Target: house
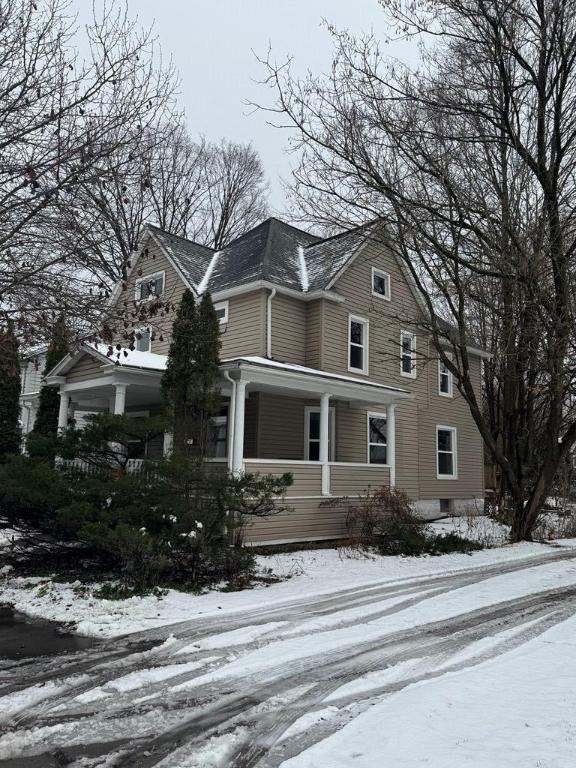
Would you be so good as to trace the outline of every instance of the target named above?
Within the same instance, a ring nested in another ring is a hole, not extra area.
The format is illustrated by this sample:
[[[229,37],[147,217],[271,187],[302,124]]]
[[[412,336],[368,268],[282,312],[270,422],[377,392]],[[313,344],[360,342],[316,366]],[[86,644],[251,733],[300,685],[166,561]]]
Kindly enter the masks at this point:
[[[42,384],[42,376],[46,362],[47,347],[42,347],[27,353],[21,358],[21,383],[20,406],[20,416],[21,432],[23,436],[27,435],[33,428],[39,404],[39,395]]]
[[[483,497],[483,443],[467,406],[434,352],[428,334],[417,326],[425,311],[422,300],[405,269],[375,233],[374,224],[323,240],[271,217],[218,252],[150,226],[131,265],[128,281],[116,287],[111,307],[137,334],[136,350],[108,353],[108,346],[87,344],[66,357],[47,377],[47,383],[61,388],[60,426],[64,428],[69,418],[105,410],[137,416],[152,413],[160,407],[160,382],[169,347],[173,310],[187,286],[198,295],[210,290],[222,328],[221,375],[222,411],[214,420],[211,446],[213,459],[235,472],[266,473],[293,472],[294,482],[287,495],[291,511],[252,524],[247,535],[251,542],[281,542],[335,538],[344,534],[348,505],[368,489],[390,484],[406,490],[421,514],[433,518],[475,506]],[[133,329],[125,318],[149,305],[162,307]],[[468,349],[478,391],[481,385],[482,349]],[[169,449],[169,434],[148,450],[151,457]]]

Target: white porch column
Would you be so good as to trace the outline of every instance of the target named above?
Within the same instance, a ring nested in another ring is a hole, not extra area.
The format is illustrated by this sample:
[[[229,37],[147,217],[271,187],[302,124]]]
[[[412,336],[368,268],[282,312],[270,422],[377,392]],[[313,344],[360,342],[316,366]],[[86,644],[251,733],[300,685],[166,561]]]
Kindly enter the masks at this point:
[[[389,466],[389,483],[390,487],[395,487],[396,481],[396,455],[395,434],[396,430],[395,413],[395,404],[391,404],[387,406],[387,462]]]
[[[113,411],[114,415],[123,415],[125,412],[126,390],[127,386],[126,384],[115,384],[114,387],[115,393],[114,400],[114,404]]]
[[[165,432],[163,439],[163,456],[168,457],[172,454],[173,446],[173,433]]]
[[[68,423],[68,419],[69,397],[68,393],[60,390],[59,394],[60,396],[60,400],[58,420],[58,432],[60,433],[64,431],[67,427]]]
[[[330,495],[330,477],[329,454],[329,407],[330,395],[325,393],[321,396],[320,405],[320,431],[319,454],[319,459],[321,463],[322,481],[322,495]]]
[[[246,387],[248,382],[240,379],[236,382],[236,386],[234,396],[234,405],[233,409],[234,413],[232,463],[232,473],[237,476],[241,474],[243,470],[244,433],[245,419],[245,409]]]

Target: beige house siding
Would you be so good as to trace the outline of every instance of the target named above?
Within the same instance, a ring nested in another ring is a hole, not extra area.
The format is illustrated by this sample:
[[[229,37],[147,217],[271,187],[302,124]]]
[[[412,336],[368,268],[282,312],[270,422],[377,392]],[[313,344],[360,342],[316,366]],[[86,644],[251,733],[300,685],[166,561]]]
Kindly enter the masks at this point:
[[[273,459],[300,460],[304,458],[304,415],[305,401],[301,399],[280,396],[267,393],[260,393],[259,402],[258,425],[258,458]]]
[[[334,288],[346,301],[342,304],[324,302],[324,322],[331,332],[323,335],[323,367],[327,370],[363,378],[361,373],[348,371],[348,323],[350,313],[366,318],[369,323],[369,378],[377,382],[406,389],[415,394],[415,401],[399,404],[396,408],[396,484],[408,493],[411,498],[463,498],[483,496],[482,441],[465,401],[456,390],[451,400],[438,394],[438,363],[427,337],[415,326],[421,316],[421,310],[396,260],[381,244],[371,243],[363,248],[355,260],[336,282]],[[456,427],[458,431],[458,480],[441,481],[436,478],[436,423]],[[417,371],[416,379],[401,376],[399,354],[401,329],[416,333]],[[346,417],[350,421],[348,437],[338,436],[345,461],[363,453],[366,438],[362,439],[362,419],[351,411]],[[391,301],[372,296],[372,266],[389,272],[391,280]],[[475,370],[478,390],[480,386],[480,358],[472,357],[472,366]]]
[[[317,499],[304,500],[294,499],[286,499],[288,510],[267,518],[256,518],[248,521],[246,528],[245,538],[246,542],[253,545],[287,541],[303,541],[319,539],[334,539],[344,537],[346,533],[346,522],[349,504],[343,503],[332,505]]]
[[[266,292],[262,290],[252,292],[229,298],[229,318],[228,323],[222,326],[222,346],[220,356],[223,360],[240,356],[265,356],[266,308]]]
[[[112,313],[112,325],[116,327],[118,341],[122,342],[125,319],[127,333],[133,328],[150,326],[154,337],[151,343],[151,352],[158,354],[168,354],[174,317],[173,305],[178,306],[186,286],[176,269],[153,240],[149,239],[146,246],[138,257],[126,286],[119,295]],[[245,294],[229,298],[229,322],[222,326],[222,346],[221,355],[222,359],[244,355],[264,355],[265,349],[266,291],[260,290]],[[136,284],[140,279],[158,272],[165,272],[163,300],[171,307],[162,317],[162,312],[156,316],[147,316],[141,321],[137,319]]]
[[[102,371],[101,369],[102,363],[94,358],[93,356],[86,354],[79,358],[77,361],[67,373],[66,378],[67,383],[76,383],[86,381],[102,375]]]
[[[292,298],[278,293],[271,302],[271,314],[272,318],[271,331],[271,349],[273,358],[280,361],[302,365],[306,365],[306,346],[307,340],[306,335],[307,313],[306,303],[299,299]]]
[[[306,304],[306,342],[305,365],[309,367],[322,369],[322,347],[323,325],[323,312],[324,300],[315,300]]]

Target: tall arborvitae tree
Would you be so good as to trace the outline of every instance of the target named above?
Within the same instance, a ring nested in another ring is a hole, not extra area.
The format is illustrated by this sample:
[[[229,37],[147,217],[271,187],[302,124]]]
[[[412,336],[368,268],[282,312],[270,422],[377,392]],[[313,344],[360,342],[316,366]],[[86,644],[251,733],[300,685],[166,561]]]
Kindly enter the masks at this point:
[[[209,294],[205,295],[197,308],[192,293],[187,289],[184,294],[173,325],[172,340],[169,352],[167,368],[162,381],[163,396],[171,411],[173,422],[173,449],[175,454],[202,459],[206,454],[209,420],[219,406],[219,394],[217,388],[220,342],[219,324]]]
[[[0,456],[8,454],[17,454],[20,449],[20,399],[21,386],[20,365],[18,353],[18,341],[14,332],[13,324],[9,321],[6,327],[0,329],[0,348],[3,352],[0,356]]]
[[[194,442],[197,447],[197,455],[205,456],[208,442],[210,418],[218,411],[220,404],[220,394],[217,384],[219,372],[221,342],[219,322],[209,293],[204,293],[198,308],[195,338],[195,356],[193,368],[193,374],[190,384],[190,393],[193,411]]]
[[[171,341],[168,358],[167,367],[162,379],[162,391],[165,402],[170,410],[174,425],[173,432],[173,450],[176,454],[185,455],[190,455],[190,445],[188,441],[193,439],[193,432],[191,424],[191,413],[189,399],[189,386],[193,373],[193,368],[195,348],[196,308],[193,293],[187,289],[184,293],[173,324]]]
[[[39,406],[34,425],[33,434],[48,437],[57,435],[58,417],[60,399],[58,390],[54,387],[43,386],[40,391],[39,400]],[[68,335],[65,318],[62,314],[54,324],[52,336],[47,352],[45,367],[43,372],[44,376],[55,367],[69,352]]]

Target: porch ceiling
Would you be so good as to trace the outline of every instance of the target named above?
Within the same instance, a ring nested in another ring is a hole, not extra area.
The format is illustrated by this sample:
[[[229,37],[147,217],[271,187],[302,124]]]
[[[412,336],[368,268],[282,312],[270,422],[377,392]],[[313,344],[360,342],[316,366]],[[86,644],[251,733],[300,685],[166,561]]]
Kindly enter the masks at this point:
[[[328,394],[333,398],[354,402],[386,405],[404,400],[414,400],[414,395],[407,390],[388,386],[356,378],[291,364],[279,362],[258,357],[243,357],[223,361],[221,368],[233,379],[247,382],[250,389],[275,392],[293,396],[317,395]]]

